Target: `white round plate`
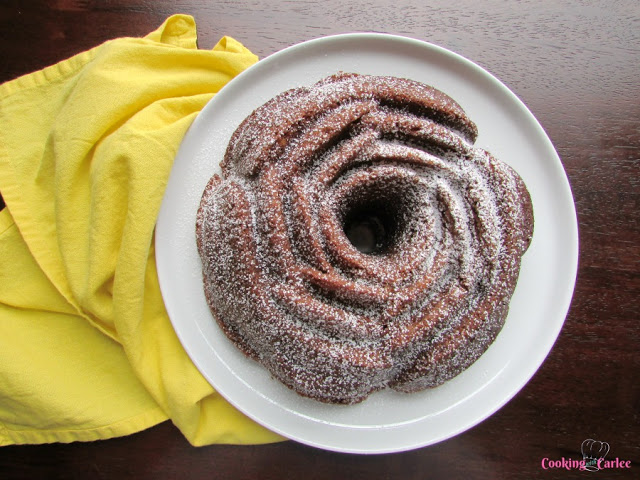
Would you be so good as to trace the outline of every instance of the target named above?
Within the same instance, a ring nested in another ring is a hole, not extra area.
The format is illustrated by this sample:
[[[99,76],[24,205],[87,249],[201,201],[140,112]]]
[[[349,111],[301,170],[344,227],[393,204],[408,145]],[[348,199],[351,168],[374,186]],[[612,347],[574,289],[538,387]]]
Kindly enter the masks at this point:
[[[176,157],[158,219],[156,233],[156,259],[163,298],[174,328],[189,356],[211,385],[239,410],[266,427],[296,441],[328,450],[358,453],[380,453],[402,451],[433,444],[463,432],[497,411],[524,386],[544,361],[562,327],[571,300],[577,268],[578,240],[576,216],[570,188],[559,158],[545,132],[528,109],[506,86],[476,64],[448,50],[417,40],[382,34],[348,34],[322,38],[295,45],[264,59],[235,78],[202,110],[186,135]],[[535,216],[535,230],[532,244],[524,257],[518,283],[504,328],[486,353],[466,371],[438,388],[408,395],[389,391],[378,392],[359,405],[349,406],[328,405],[301,397],[272,378],[266,370],[239,352],[218,328],[207,307],[201,282],[201,266],[195,243],[195,217],[203,189],[223,157],[230,136],[242,120],[256,108],[283,90],[312,83],[338,71],[407,77],[432,85],[454,98],[477,125],[480,133],[476,144],[516,168],[531,192]]]

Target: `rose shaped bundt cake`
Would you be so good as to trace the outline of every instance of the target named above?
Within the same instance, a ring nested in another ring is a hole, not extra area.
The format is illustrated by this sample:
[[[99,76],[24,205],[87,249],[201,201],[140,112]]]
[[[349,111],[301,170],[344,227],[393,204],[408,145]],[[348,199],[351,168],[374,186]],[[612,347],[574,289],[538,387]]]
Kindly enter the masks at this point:
[[[233,134],[221,165],[221,176],[214,175],[206,186],[197,215],[197,247],[202,260],[205,295],[212,314],[225,333],[244,353],[263,364],[275,377],[303,396],[331,403],[354,403],[364,400],[371,392],[389,387],[407,393],[439,385],[467,368],[489,347],[504,324],[519,272],[521,257],[531,242],[534,212],[524,182],[510,167],[473,145],[478,129],[456,102],[436,89],[409,79],[340,73],[326,78],[310,87],[295,88],[278,95],[248,116]]]

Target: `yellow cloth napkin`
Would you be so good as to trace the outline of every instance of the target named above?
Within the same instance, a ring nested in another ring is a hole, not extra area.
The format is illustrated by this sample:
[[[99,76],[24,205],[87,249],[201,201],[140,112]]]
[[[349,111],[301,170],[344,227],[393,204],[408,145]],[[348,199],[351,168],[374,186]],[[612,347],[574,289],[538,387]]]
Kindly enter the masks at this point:
[[[0,214],[0,445],[94,440],[130,434],[170,418],[192,444],[231,443],[267,443],[281,438],[240,414],[213,390],[193,365],[175,335],[163,305],[156,273],[153,242],[154,226],[174,156],[189,125],[208,100],[234,76],[257,61],[257,57],[238,42],[226,36],[210,51],[197,49],[195,21],[188,15],[175,15],[145,38],[119,38],[47,68],[0,85],[0,190],[8,206]]]

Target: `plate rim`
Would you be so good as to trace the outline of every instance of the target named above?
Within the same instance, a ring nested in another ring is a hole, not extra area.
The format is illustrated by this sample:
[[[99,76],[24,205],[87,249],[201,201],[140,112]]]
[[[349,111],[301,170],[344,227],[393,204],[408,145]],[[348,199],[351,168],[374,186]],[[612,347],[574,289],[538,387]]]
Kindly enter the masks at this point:
[[[180,152],[189,136],[189,131],[196,128],[203,117],[202,113],[216,107],[221,94],[231,85],[235,85],[247,76],[256,75],[256,69],[264,69],[284,56],[291,55],[299,49],[314,47],[318,44],[367,39],[378,41],[386,41],[408,43],[429,49],[461,63],[492,82],[520,108],[524,110],[537,127],[539,136],[545,139],[554,155],[553,162],[562,184],[563,192],[570,200],[564,207],[570,206],[571,228],[570,262],[573,268],[562,299],[562,321],[557,322],[555,331],[548,338],[548,343],[543,351],[539,351],[538,359],[528,374],[522,375],[516,385],[483,415],[477,416],[473,421],[427,442],[413,442],[409,445],[394,447],[385,446],[377,449],[368,448],[364,449],[342,447],[291,434],[288,430],[265,420],[253,412],[249,411],[214,385],[203,371],[199,361],[195,359],[185,343],[184,332],[176,323],[165,298],[165,291],[168,286],[164,280],[168,277],[163,273],[161,254],[164,250],[162,243],[164,225],[162,212],[166,212],[165,197],[162,203],[156,229],[155,242],[156,260],[161,291],[173,327],[183,347],[198,369],[217,392],[236,408],[255,421],[269,429],[286,437],[304,444],[329,450],[347,453],[364,453],[368,454],[391,453],[410,450],[434,444],[455,436],[472,428],[494,414],[513,398],[533,377],[551,351],[561,331],[570,307],[576,283],[579,253],[579,237],[577,215],[570,184],[560,158],[556,150],[541,124],[526,105],[506,85],[484,68],[463,56],[446,48],[412,37],[385,33],[367,32],[355,32],[318,37],[294,44],[268,56],[239,74],[223,87],[207,104],[194,120],[176,154],[176,158],[180,157]]]

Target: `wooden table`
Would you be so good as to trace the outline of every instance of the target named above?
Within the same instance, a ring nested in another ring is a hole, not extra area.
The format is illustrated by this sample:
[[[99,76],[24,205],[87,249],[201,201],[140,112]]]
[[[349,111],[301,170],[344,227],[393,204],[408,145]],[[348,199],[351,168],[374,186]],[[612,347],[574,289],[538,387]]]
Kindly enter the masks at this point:
[[[405,479],[448,478],[583,478],[591,473],[542,468],[542,459],[580,458],[580,444],[589,437],[610,443],[610,456],[633,461],[631,470],[608,470],[606,478],[640,478],[640,400],[638,344],[640,329],[640,4],[635,0],[604,2],[582,0],[509,2],[441,1],[433,2],[362,0],[213,2],[208,0],[171,1],[115,0],[102,2],[77,0],[35,1],[4,0],[0,5],[0,82],[54,63],[117,36],[141,36],[151,31],[172,13],[192,13],[198,22],[200,48],[211,48],[223,34],[236,38],[261,57],[298,42],[323,35],[356,31],[379,31],[410,36],[441,45],[477,62],[502,80],[529,106],[554,142],[570,181],[580,223],[580,262],[574,297],[564,328],[545,363],[521,392],[496,414],[469,431],[437,445],[400,454],[364,456],[330,453],[291,442],[262,446],[229,446],[191,447],[170,422],[132,436],[86,444],[1,447],[0,452],[0,478],[239,478],[243,479],[320,478]]]

